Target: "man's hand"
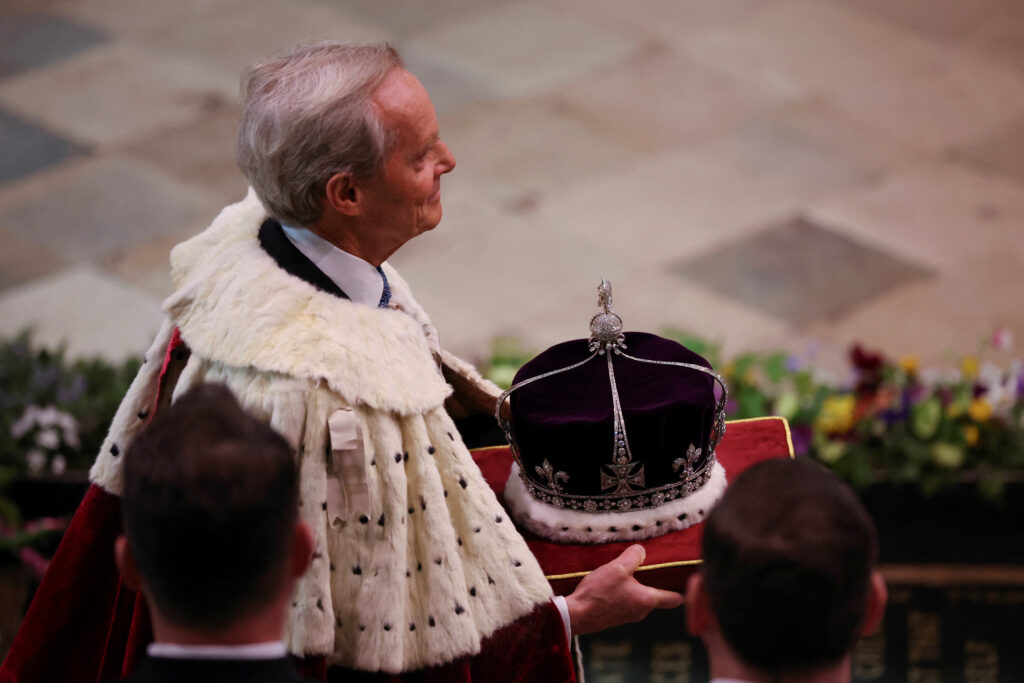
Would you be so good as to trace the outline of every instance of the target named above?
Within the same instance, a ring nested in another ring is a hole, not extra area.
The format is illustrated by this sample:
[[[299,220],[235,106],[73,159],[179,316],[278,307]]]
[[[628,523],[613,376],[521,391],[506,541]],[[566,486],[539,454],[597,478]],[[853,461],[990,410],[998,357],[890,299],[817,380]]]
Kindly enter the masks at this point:
[[[624,551],[619,557],[600,567],[585,577],[573,593],[566,597],[571,629],[574,635],[593,633],[621,624],[640,621],[655,608],[673,608],[682,605],[684,601],[683,595],[642,585],[632,575],[644,559],[647,552],[641,545],[633,545]]]

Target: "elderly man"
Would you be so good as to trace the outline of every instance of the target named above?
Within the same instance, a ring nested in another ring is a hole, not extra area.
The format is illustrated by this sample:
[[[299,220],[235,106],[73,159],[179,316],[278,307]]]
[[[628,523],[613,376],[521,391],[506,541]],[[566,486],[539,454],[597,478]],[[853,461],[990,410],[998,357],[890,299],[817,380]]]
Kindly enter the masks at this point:
[[[391,47],[323,44],[297,50],[253,67],[244,80],[245,101],[238,139],[238,160],[253,188],[244,201],[226,208],[206,231],[173,249],[170,262],[176,291],[164,304],[168,319],[123,403],[91,473],[94,486],[82,507],[108,507],[122,489],[121,453],[143,427],[150,414],[199,381],[225,382],[242,403],[282,433],[293,447],[300,467],[300,515],[313,531],[315,550],[310,568],[295,591],[286,623],[286,645],[313,672],[322,663],[367,672],[421,672],[425,680],[572,680],[566,632],[582,633],[641,618],[653,608],[679,605],[681,596],[640,586],[631,576],[644,554],[635,547],[597,573],[559,606],[542,572],[470,456],[452,417],[492,410],[498,390],[465,363],[441,350],[435,329],[387,258],[413,237],[436,226],[441,219],[440,180],[456,163],[441,137],[428,94]],[[58,572],[74,571],[73,561],[57,558]],[[34,631],[42,618],[31,614],[25,623]],[[132,642],[124,654],[130,667]]]
[[[687,591],[687,626],[691,634],[702,637],[710,659],[712,682],[731,683],[849,683],[851,652],[860,635],[875,630],[883,617],[887,594],[883,578],[875,567],[878,552],[876,532],[872,521],[851,490],[833,474],[809,460],[770,460],[753,466],[734,481],[708,517],[703,538],[704,565],[690,579]]]

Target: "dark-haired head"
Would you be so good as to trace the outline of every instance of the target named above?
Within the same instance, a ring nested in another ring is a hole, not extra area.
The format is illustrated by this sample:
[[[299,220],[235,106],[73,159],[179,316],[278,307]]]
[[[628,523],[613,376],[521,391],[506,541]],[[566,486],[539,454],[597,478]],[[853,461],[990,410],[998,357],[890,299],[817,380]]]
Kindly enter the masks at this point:
[[[122,509],[132,568],[137,570],[146,595],[164,618],[178,626],[213,632],[246,617],[278,599],[289,573],[297,521],[297,477],[294,459],[286,441],[268,425],[244,411],[228,389],[221,385],[199,385],[186,392],[172,405],[164,409],[134,441],[125,455]],[[119,542],[119,562],[124,566]]]
[[[726,644],[742,661],[760,671],[774,673],[815,670],[840,663],[852,649],[870,619],[881,618],[879,600],[884,604],[884,586],[874,570],[879,549],[874,524],[852,491],[831,472],[808,460],[778,459],[757,464],[736,478],[708,517],[703,538],[704,563],[700,578],[720,633]]]

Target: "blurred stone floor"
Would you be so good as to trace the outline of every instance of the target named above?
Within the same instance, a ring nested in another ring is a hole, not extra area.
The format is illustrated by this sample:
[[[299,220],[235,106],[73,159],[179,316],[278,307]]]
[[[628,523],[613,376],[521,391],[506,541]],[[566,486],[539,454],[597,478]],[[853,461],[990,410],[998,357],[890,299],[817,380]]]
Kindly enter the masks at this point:
[[[1024,4],[1013,0],[568,0],[558,2],[441,0],[186,0],[0,0],[0,335],[32,326],[41,341],[68,339],[72,353],[118,357],[144,351],[160,320],[160,301],[171,291],[166,262],[170,247],[205,227],[222,205],[243,197],[246,186],[232,160],[240,72],[247,63],[291,45],[323,38],[392,41],[431,93],[459,168],[442,183],[446,219],[393,257],[450,348],[479,361],[496,335],[512,334],[536,349],[586,334],[600,276],[610,278],[626,328],[657,331],[668,325],[724,343],[726,350],[819,348],[819,362],[837,366],[852,341],[946,366],[1002,326],[1024,341],[1024,238]]]

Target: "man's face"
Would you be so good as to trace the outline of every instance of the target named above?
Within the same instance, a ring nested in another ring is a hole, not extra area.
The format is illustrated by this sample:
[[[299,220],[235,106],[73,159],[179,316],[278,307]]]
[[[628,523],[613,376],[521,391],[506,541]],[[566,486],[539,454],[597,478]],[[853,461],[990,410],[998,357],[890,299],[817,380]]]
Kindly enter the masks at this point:
[[[381,123],[396,136],[380,175],[363,182],[365,216],[374,229],[402,243],[436,226],[441,221],[440,177],[454,168],[455,160],[446,145],[440,141],[436,115],[428,94],[418,80],[405,69],[394,69],[378,88],[371,101]]]

